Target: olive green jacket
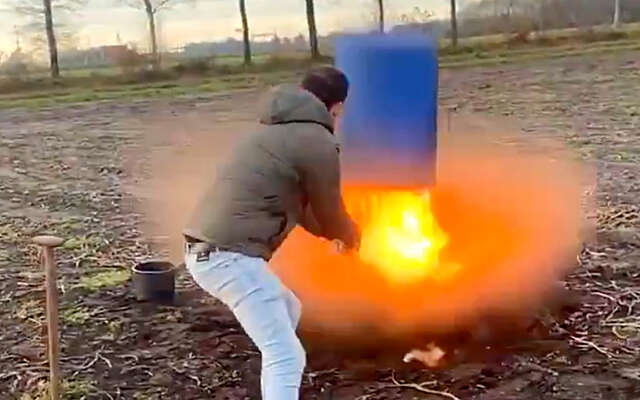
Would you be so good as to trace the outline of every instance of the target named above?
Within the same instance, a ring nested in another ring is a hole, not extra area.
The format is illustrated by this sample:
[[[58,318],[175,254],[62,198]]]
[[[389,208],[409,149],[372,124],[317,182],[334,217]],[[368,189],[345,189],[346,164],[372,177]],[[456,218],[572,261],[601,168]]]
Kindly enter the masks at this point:
[[[222,249],[268,260],[293,228],[299,224],[312,233],[330,239],[340,239],[348,246],[356,246],[359,239],[357,228],[346,212],[341,193],[341,186],[338,143],[332,132],[332,120],[324,104],[311,93],[294,86],[279,86],[270,91],[260,122],[264,127],[246,138],[235,147],[229,160],[219,166],[215,180],[201,200],[183,233],[189,237],[206,242]]]

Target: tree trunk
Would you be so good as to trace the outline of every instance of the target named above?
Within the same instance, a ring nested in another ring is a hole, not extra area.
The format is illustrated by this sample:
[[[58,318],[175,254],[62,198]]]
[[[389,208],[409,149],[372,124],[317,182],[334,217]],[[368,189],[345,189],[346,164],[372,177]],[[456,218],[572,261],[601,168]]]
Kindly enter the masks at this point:
[[[44,11],[46,32],[47,36],[49,50],[50,60],[50,70],[52,78],[57,78],[60,76],[58,60],[57,44],[54,31],[53,22],[51,0],[43,0]]]
[[[621,6],[621,1],[619,0],[615,0],[615,5],[614,18],[613,25],[616,29],[617,28],[620,26]]]
[[[383,0],[378,0],[379,16],[379,31],[382,33],[384,33],[384,7]]]
[[[247,65],[251,64],[252,61],[251,56],[251,52],[249,34],[249,29],[247,17],[245,4],[245,0],[239,0],[239,4],[242,22],[243,35],[244,51],[244,64]]]
[[[320,58],[320,54],[318,44],[317,28],[316,26],[314,6],[314,0],[306,0],[306,7],[308,24],[309,34],[310,49],[311,53],[311,58],[315,60]]]
[[[451,31],[452,45],[455,49],[458,45],[458,30],[457,17],[456,0],[451,0]]]
[[[152,63],[153,70],[157,70],[159,66],[159,60],[158,51],[156,30],[155,19],[155,10],[154,10],[150,0],[144,0],[145,10],[148,18],[150,39],[151,43]]]

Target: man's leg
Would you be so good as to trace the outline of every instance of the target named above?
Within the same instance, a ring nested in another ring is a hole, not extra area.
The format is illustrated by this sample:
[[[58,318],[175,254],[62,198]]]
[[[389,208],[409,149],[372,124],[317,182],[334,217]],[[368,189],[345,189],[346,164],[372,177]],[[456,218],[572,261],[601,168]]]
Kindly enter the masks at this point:
[[[219,299],[231,309],[246,332],[262,353],[262,382],[263,400],[298,400],[301,378],[305,363],[305,353],[292,325],[293,321],[287,306],[287,289],[283,287],[278,279],[268,268],[267,264],[264,260],[233,253],[211,253],[211,259],[203,262],[197,262],[194,255],[187,255],[187,265],[197,283],[204,289]]]
[[[294,293],[289,289],[285,287],[285,300],[289,316],[294,332],[297,328],[300,320],[302,310],[302,306],[300,301]]]

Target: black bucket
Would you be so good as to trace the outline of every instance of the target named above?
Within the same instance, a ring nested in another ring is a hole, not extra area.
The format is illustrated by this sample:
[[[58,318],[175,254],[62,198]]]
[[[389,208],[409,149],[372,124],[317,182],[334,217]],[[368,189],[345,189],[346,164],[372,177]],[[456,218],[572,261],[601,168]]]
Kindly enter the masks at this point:
[[[174,297],[175,289],[175,266],[169,262],[163,261],[147,261],[136,265],[133,269],[133,282],[136,297],[138,301],[167,302],[172,302]]]

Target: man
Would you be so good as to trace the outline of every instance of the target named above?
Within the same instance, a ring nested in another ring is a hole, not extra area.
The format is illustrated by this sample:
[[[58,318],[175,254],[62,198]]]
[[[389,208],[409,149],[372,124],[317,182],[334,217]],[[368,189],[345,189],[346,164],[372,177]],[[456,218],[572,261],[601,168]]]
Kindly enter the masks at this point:
[[[302,374],[305,364],[305,352],[295,332],[301,313],[300,302],[268,268],[267,262],[297,223],[312,233],[333,241],[348,249],[358,248],[360,239],[358,229],[346,212],[341,196],[338,145],[333,132],[348,91],[348,81],[343,73],[333,68],[325,67],[310,72],[304,78],[301,87],[281,86],[271,91],[260,121],[265,127],[250,136],[235,148],[230,159],[219,168],[214,184],[202,199],[184,233],[187,242],[185,260],[187,268],[200,286],[229,307],[262,354],[262,396],[264,400],[298,400]]]

